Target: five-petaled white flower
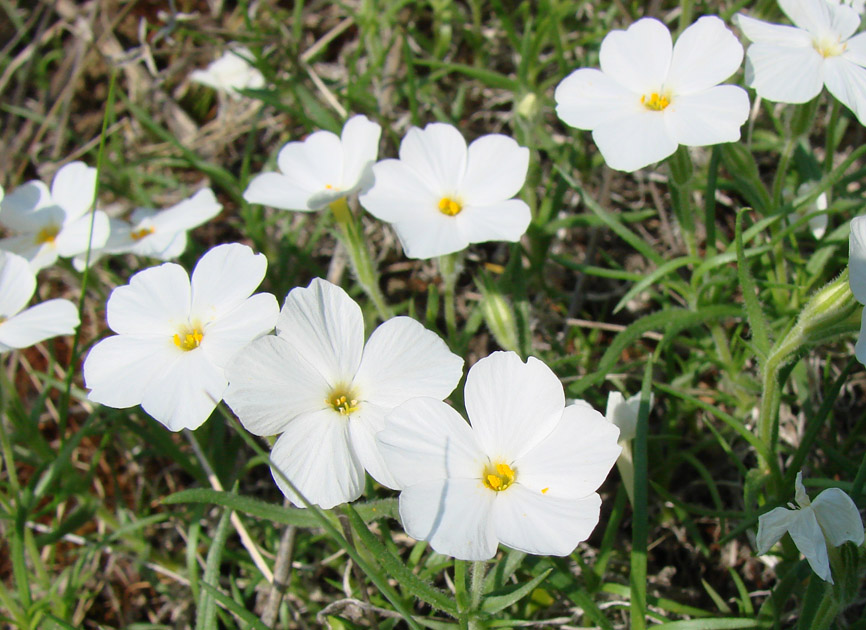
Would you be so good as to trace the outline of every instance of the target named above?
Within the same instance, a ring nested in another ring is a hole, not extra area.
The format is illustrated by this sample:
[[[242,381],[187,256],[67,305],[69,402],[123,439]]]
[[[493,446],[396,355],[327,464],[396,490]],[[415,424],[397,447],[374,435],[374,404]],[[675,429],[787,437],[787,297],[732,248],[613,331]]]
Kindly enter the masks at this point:
[[[577,128],[592,131],[592,136],[607,164],[616,170],[633,171],[670,156],[679,145],[702,146],[735,141],[740,138],[740,128],[749,115],[749,97],[743,88],[732,85],[718,85],[738,69],[743,57],[742,45],[718,17],[706,15],[684,30],[673,47],[669,29],[656,19],[646,18],[637,21],[624,31],[611,31],[602,42],[599,56],[601,70],[585,68],[574,71],[557,86],[555,93],[557,115],[566,123]]]
[[[799,550],[804,554],[814,572],[823,580],[833,583],[827,549],[828,541],[834,548],[849,540],[859,547],[864,541],[864,527],[859,511],[851,498],[839,488],[826,488],[811,502],[802,483],[802,472],[797,472],[795,484],[795,497],[798,508],[791,504],[791,509],[778,507],[760,516],[757,537],[757,553],[762,556],[788,532]]]
[[[193,71],[190,75],[191,80],[213,88],[228,94],[233,100],[239,100],[242,96],[238,90],[262,88],[266,83],[260,71],[250,64],[248,60],[253,58],[252,53],[246,47],[236,47],[227,51],[218,59],[209,64],[206,69]]]
[[[179,257],[186,249],[188,231],[204,223],[218,214],[222,208],[211,189],[207,188],[200,191],[190,198],[162,211],[149,208],[138,208],[133,211],[130,221],[110,218],[110,234],[104,246],[90,254],[90,265],[101,256],[128,253],[167,261]],[[85,260],[83,255],[73,259],[77,269],[83,269]]]
[[[222,398],[227,385],[224,368],[235,353],[252,340],[273,330],[279,308],[274,296],[267,293],[251,294],[263,279],[267,265],[265,257],[240,244],[215,246],[201,257],[190,277],[180,265],[168,262],[133,275],[129,284],[115,289],[107,302],[107,324],[117,335],[106,338],[92,348],[84,363],[84,382],[90,390],[89,399],[111,407],[124,408],[140,404],[146,412],[171,430],[195,429],[205,421]]]
[[[88,248],[97,249],[103,246],[109,234],[109,219],[103,211],[88,212],[94,202],[96,186],[96,169],[79,162],[73,162],[58,170],[53,180],[51,190],[40,181],[27,182],[10,193],[0,203],[0,222],[18,234],[0,240],[0,249],[14,252],[26,258],[34,272],[53,264],[59,256],[72,257],[85,252]],[[91,222],[93,231],[91,240]]]
[[[19,348],[25,348],[50,337],[73,334],[79,323],[77,307],[67,299],[52,299],[25,309],[36,289],[36,278],[27,261],[18,255],[7,252],[0,252],[0,353]]]
[[[853,218],[850,224],[849,247],[849,284],[852,294],[859,303],[866,305],[866,216]],[[855,355],[860,362],[866,364],[866,308],[862,315],[860,333],[855,348]]]
[[[524,234],[531,220],[530,208],[522,200],[513,198],[524,185],[529,161],[529,150],[518,145],[512,138],[499,134],[485,135],[472,142],[467,149],[465,140],[454,126],[433,122],[423,129],[411,128],[404,138],[399,149],[400,159],[385,159],[373,167],[375,181],[371,189],[359,198],[363,207],[378,219],[392,223],[408,257],[426,259],[463,250],[470,244],[496,240],[515,242]]]
[[[402,490],[399,500],[399,510],[405,531],[414,538],[429,541],[433,550],[465,560],[485,560],[494,556],[498,543],[532,554],[566,555],[587,538],[598,522],[601,500],[596,491],[609,472],[621,449],[617,444],[618,429],[585,403],[566,406],[562,384],[544,363],[532,357],[524,364],[514,352],[497,352],[477,362],[468,373],[464,397],[471,426],[451,407],[440,401],[422,397],[408,401],[389,414],[377,440],[386,463]]]
[[[860,18],[856,10],[843,4],[832,4],[824,0],[779,0],[779,5],[795,26],[773,24],[738,14],[737,23],[747,38],[753,42],[747,50],[746,81],[761,97],[771,101],[790,103],[802,103],[813,100],[825,85],[829,92],[853,112],[862,124],[866,123],[866,33],[854,35],[860,23]]]
[[[256,203],[287,210],[306,211],[318,210],[341,198],[346,197],[369,186],[372,179],[371,168],[377,157],[381,127],[362,115],[356,115],[345,123],[340,137],[329,131],[318,131],[311,134],[302,142],[288,142],[279,152],[277,162],[281,173],[263,173],[253,178],[244,194],[244,199],[251,203]]]
[[[384,425],[384,414],[410,398],[424,395],[441,399],[451,393],[461,377],[463,360],[452,353],[438,336],[407,316],[390,319],[378,327],[364,345],[364,324],[361,309],[342,289],[318,277],[306,288],[295,288],[289,293],[277,321],[277,335],[258,338],[237,355],[227,371],[230,383],[225,399],[248,431],[263,436],[281,433],[271,452],[274,479],[282,491],[298,507],[303,503],[285,481],[284,476],[312,503],[326,509],[359,497],[364,485],[364,469],[381,484],[392,488],[396,485],[375,445],[374,436]]]

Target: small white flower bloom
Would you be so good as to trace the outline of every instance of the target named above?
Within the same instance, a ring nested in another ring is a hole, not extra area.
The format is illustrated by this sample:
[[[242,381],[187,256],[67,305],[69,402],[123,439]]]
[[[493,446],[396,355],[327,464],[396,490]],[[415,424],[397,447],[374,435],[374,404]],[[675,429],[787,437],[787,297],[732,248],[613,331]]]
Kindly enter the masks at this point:
[[[52,299],[25,309],[36,289],[36,278],[27,261],[20,256],[7,252],[0,252],[0,353],[19,348],[25,348],[51,337],[73,334],[79,323],[77,308],[71,301],[63,299]]]
[[[373,187],[359,198],[363,207],[378,219],[392,223],[408,257],[426,259],[463,250],[470,244],[498,240],[516,242],[525,232],[531,219],[530,208],[522,200],[513,198],[524,185],[529,161],[529,150],[502,134],[489,134],[476,139],[467,148],[465,140],[454,126],[441,123],[431,123],[423,129],[411,128],[404,138],[399,149],[400,159],[385,159],[373,167],[375,181]]]
[[[866,123],[866,33],[854,35],[860,23],[860,17],[854,9],[843,4],[832,4],[824,0],[779,0],[779,5],[795,26],[778,25],[737,14],[737,23],[747,38],[752,42],[747,51],[746,81],[761,97],[771,101],[787,103],[805,103],[816,97],[825,85],[831,94],[851,110],[862,124]]]
[[[792,509],[778,507],[760,516],[757,537],[757,554],[762,555],[768,552],[786,532],[790,534],[796,546],[805,556],[814,572],[823,580],[833,584],[826,543],[836,547],[849,540],[859,547],[864,541],[864,527],[859,511],[851,498],[839,488],[826,488],[811,502],[802,483],[802,473],[798,472],[795,483],[795,498],[799,509],[791,505]]]
[[[223,209],[211,189],[207,188],[198,192],[192,197],[160,212],[150,208],[138,208],[131,214],[131,221],[110,218],[110,234],[104,246],[98,250],[91,252],[90,264],[103,255],[113,255],[125,253],[167,261],[179,257],[186,249],[188,231],[203,224],[218,214]],[[75,257],[74,262],[77,269],[84,269],[85,256]]]
[[[87,251],[89,243],[92,249],[97,249],[105,245],[109,232],[109,220],[103,211],[95,211],[92,215],[89,211],[94,201],[96,185],[96,168],[87,167],[83,162],[72,162],[57,171],[50,190],[40,181],[30,181],[14,190],[0,202],[0,222],[18,235],[0,239],[0,249],[14,252],[26,258],[34,272],[53,264],[59,257],[72,257]],[[93,225],[93,236],[90,242],[91,221]]]
[[[639,393],[627,399],[619,392],[613,390],[608,397],[605,418],[620,429],[618,444],[623,448],[617,460],[617,465],[630,501],[633,501],[634,485],[634,470],[631,443],[635,438],[641,398],[641,394]],[[651,408],[653,402],[653,396],[651,393],[649,404]]]
[[[273,295],[266,293],[251,295],[264,277],[267,265],[265,257],[240,244],[229,244],[212,248],[198,261],[191,278],[179,264],[167,263],[141,271],[132,277],[129,284],[115,289],[107,302],[107,324],[117,335],[106,338],[92,348],[83,365],[85,384],[90,390],[89,399],[111,407],[124,408],[140,404],[146,412],[171,430],[195,429],[205,421],[222,398],[227,385],[225,367],[233,356],[250,341],[272,330],[278,313],[278,305]]]
[[[384,425],[384,414],[410,398],[424,395],[441,399],[451,393],[461,377],[463,360],[452,353],[438,336],[409,317],[394,317],[378,327],[364,345],[364,324],[361,309],[342,289],[318,277],[306,288],[295,288],[289,293],[277,321],[277,335],[258,338],[236,357],[227,370],[230,384],[225,399],[248,431],[261,436],[281,434],[272,448],[271,459],[276,483],[293,504],[302,507],[301,499],[285,483],[283,475],[312,503],[326,509],[357,498],[363,490],[365,468],[376,481],[393,489],[396,485],[375,444],[375,435]]]
[[[377,439],[386,464],[402,489],[399,501],[401,520],[408,535],[429,542],[434,551],[467,560],[487,560],[495,555],[498,543],[532,554],[566,556],[591,533],[598,521],[601,500],[595,489],[603,482],[620,451],[617,441],[618,429],[585,403],[566,406],[563,388],[556,375],[542,362],[532,357],[524,364],[514,352],[496,352],[472,366],[466,379],[465,402],[471,426],[452,408],[441,401],[423,397],[408,401],[389,414]]]
[[[253,58],[252,53],[246,47],[237,47],[227,51],[218,59],[213,62],[204,70],[195,70],[190,75],[191,80],[208,86],[228,94],[233,100],[239,100],[242,95],[236,90],[245,89],[255,89],[263,87],[266,83],[260,71],[250,64],[247,60]]]
[[[377,157],[381,126],[362,115],[356,115],[345,123],[340,137],[330,131],[318,131],[311,134],[302,142],[288,142],[279,152],[277,162],[281,173],[263,173],[253,178],[244,194],[244,199],[250,202],[287,210],[306,211],[318,210],[341,198],[346,197],[369,186],[372,180],[371,168]]]
[[[591,130],[593,138],[607,164],[616,170],[633,171],[670,156],[679,145],[703,146],[735,141],[740,138],[740,128],[749,116],[749,97],[743,88],[732,85],[719,85],[739,68],[743,55],[742,45],[719,17],[707,16],[699,19],[682,33],[673,47],[669,29],[656,19],[646,18],[637,21],[624,31],[612,31],[603,40],[599,54],[601,70],[585,68],[574,71],[557,86],[555,93],[557,115],[566,123],[579,129]]]

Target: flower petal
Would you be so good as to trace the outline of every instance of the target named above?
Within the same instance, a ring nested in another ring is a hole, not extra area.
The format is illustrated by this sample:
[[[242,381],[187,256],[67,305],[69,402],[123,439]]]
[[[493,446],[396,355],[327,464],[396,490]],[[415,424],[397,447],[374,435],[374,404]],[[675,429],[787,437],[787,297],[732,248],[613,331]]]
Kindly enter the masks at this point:
[[[608,475],[622,449],[618,444],[619,429],[593,409],[580,404],[566,407],[561,420],[550,434],[533,448],[515,461],[518,483],[540,494],[544,492],[545,496],[572,500],[581,498],[595,492]]]
[[[302,142],[290,142],[281,149],[278,155],[278,164],[281,171],[298,188],[308,190],[312,193],[323,190],[330,186],[338,188],[341,184],[343,155],[340,138],[330,131],[318,131],[311,134]]]
[[[864,543],[864,525],[857,506],[845,492],[838,488],[827,488],[818,495],[812,503],[812,507],[822,531],[832,546],[838,546],[847,541],[853,542],[858,547]]]
[[[361,361],[364,339],[364,323],[360,307],[343,289],[320,278],[314,278],[307,288],[296,287],[288,295],[277,321],[277,334],[291,345],[292,349],[312,365],[331,386],[348,385],[352,381]]]
[[[309,201],[316,191],[298,185],[295,180],[279,173],[261,173],[251,180],[243,196],[247,202],[264,205],[280,209],[307,212],[316,209],[309,205]]]
[[[594,69],[584,68],[573,72],[560,82],[555,91],[556,115],[567,124],[579,129],[592,130],[599,126],[633,115],[640,110],[640,98],[638,94],[629,90],[601,71]]]
[[[44,225],[43,215],[33,212],[39,209],[55,205],[46,185],[39,181],[34,180],[23,184],[7,195],[0,202],[0,220],[4,225],[17,232],[38,232]],[[65,215],[61,208],[55,206],[52,218],[60,225]]]
[[[375,217],[383,221],[392,222],[420,219],[426,216],[439,214],[438,205],[442,192],[430,187],[426,179],[421,177],[410,165],[395,159],[388,159],[379,162],[373,166],[374,185],[365,193],[360,195],[359,200],[362,206]]]
[[[843,58],[860,66],[866,66],[866,32],[858,34],[847,40],[845,52],[840,56]]]
[[[36,289],[36,278],[29,265],[28,261],[22,257],[12,253],[0,251],[0,318],[7,319],[20,311],[28,304]]]
[[[854,297],[862,304],[866,304],[866,216],[859,216],[851,220],[850,224],[849,247],[849,284]]]
[[[458,228],[453,217],[438,212],[418,216],[416,219],[403,220],[392,224],[407,257],[417,259],[427,259],[460,251],[466,248],[470,243]]]
[[[866,366],[866,309],[864,309],[861,318],[861,327],[855,347],[855,355],[858,360]]]
[[[67,214],[67,220],[75,219],[84,215],[92,206],[95,198],[97,169],[89,166],[82,162],[78,161],[67,164],[56,172],[52,183],[51,195],[55,203],[63,207]]]
[[[631,172],[663,159],[673,154],[679,144],[671,137],[664,120],[664,112],[655,112],[646,110],[637,113],[633,116],[597,127],[592,133],[593,139],[609,167],[618,170]]]
[[[849,61],[843,57],[827,58],[824,65],[825,71],[825,84],[829,92],[853,112],[862,125],[866,125],[866,69]]]
[[[145,411],[172,431],[178,431],[184,428],[194,430],[207,420],[216,406],[222,399],[227,383],[223,369],[213,365],[208,359],[206,354],[200,348],[186,352],[180,350],[180,356],[165,370],[154,375],[145,389],[141,405]]]
[[[422,396],[443,399],[449,395],[457,385],[462,375],[463,359],[451,352],[443,340],[435,333],[426,329],[418,322],[408,317],[395,317],[383,323],[373,332],[364,349],[362,359],[353,383],[364,400],[391,409],[411,398]]]
[[[199,318],[202,324],[217,320],[236,308],[252,294],[264,278],[267,268],[267,260],[263,254],[255,254],[249,246],[233,243],[214,247],[206,252],[197,263],[192,275],[191,284],[191,300],[190,315],[192,319]]]
[[[157,337],[163,335],[170,342],[178,327],[188,321],[190,298],[189,278],[182,266],[172,263],[165,263],[159,266],[146,269],[133,275],[128,285],[118,287],[112,291],[106,305],[108,325],[115,333]]]
[[[61,335],[73,335],[79,323],[78,311],[76,306],[68,300],[62,299],[53,299],[41,303],[12,316],[0,324],[0,344],[9,348],[24,348],[49,338]]]
[[[777,507],[764,514],[760,515],[758,521],[758,529],[756,541],[757,545],[757,555],[765,555],[782,537],[791,527],[794,522],[800,517],[801,510],[793,510],[783,507]]]
[[[703,91],[685,95],[678,95],[664,112],[664,119],[671,137],[679,144],[690,146],[703,146],[736,141],[740,139],[740,128],[748,118],[750,109],[748,95],[744,89],[733,85],[720,85]]]
[[[222,206],[217,200],[211,188],[204,188],[191,197],[163,211],[156,213],[152,218],[152,225],[156,231],[172,233],[189,230],[199,226],[217,215],[222,210]]]
[[[784,46],[768,43],[753,43],[747,51],[747,78],[752,74],[749,84],[761,97],[774,102],[790,103],[794,104],[808,102],[819,94],[824,83],[824,58],[810,45],[806,47],[796,47]]]
[[[682,32],[674,46],[669,73],[665,85],[678,95],[695,93],[707,89],[720,83],[735,73],[743,60],[743,47],[731,31],[727,28],[722,20],[715,16],[703,16]]]
[[[525,202],[519,199],[510,199],[486,205],[467,205],[455,218],[458,231],[469,243],[475,243],[495,241],[517,242],[526,231],[531,221],[531,210]]]
[[[271,453],[271,462],[274,479],[282,492],[295,506],[304,507],[301,500],[285,481],[284,476],[312,503],[326,509],[359,498],[364,486],[364,470],[350,446],[347,420],[329,409],[303,415],[292,420],[286,427],[284,432],[277,440]]]
[[[829,30],[831,26],[831,13],[828,2],[818,2],[814,0],[779,0],[779,6],[791,21],[798,27],[806,30],[815,35]]]
[[[529,163],[529,150],[518,145],[514,139],[501,134],[488,134],[473,141],[468,147],[466,171],[459,193],[464,205],[486,205],[509,199],[518,193],[524,185]]]
[[[372,184],[372,165],[376,161],[381,130],[381,126],[362,115],[356,115],[349,119],[344,125],[341,136],[342,154],[342,176],[340,182],[341,189],[347,194],[367,187]]]
[[[601,498],[595,493],[577,500],[552,496],[527,488],[520,483],[516,483],[506,490],[497,494],[492,508],[491,517],[496,536],[503,545],[531,554],[563,556],[569,555],[579,543],[587,539],[599,521]]]
[[[806,558],[814,572],[822,579],[832,584],[833,582],[825,539],[813,509],[807,508],[799,510],[798,518],[792,520],[788,530],[796,546]]]
[[[225,369],[229,385],[224,395],[225,401],[238,417],[245,429],[256,435],[265,436],[281,433],[293,419],[301,415],[327,409],[328,385],[314,368],[282,338],[269,335],[254,340],[239,352]]]
[[[458,478],[474,479],[479,485],[487,459],[480,446],[473,431],[459,413],[442,401],[430,398],[415,398],[394,409],[385,418],[385,428],[377,434],[376,439],[385,462],[399,486],[404,487],[420,484],[430,479]]]
[[[358,460],[366,471],[380,484],[391,489],[399,489],[400,487],[387,465],[376,442],[376,434],[385,428],[384,417],[391,409],[382,407],[369,403],[362,403],[360,409],[350,415],[348,424],[351,446]]]
[[[274,296],[267,293],[260,293],[252,296],[205,328],[201,347],[215,365],[225,367],[238,351],[254,339],[273,331],[279,312],[279,307]]]
[[[736,14],[735,21],[746,38],[753,42],[758,42],[766,44],[772,44],[783,47],[791,47],[808,48],[812,47],[812,36],[805,30],[792,26],[775,24],[752,18],[743,14]]]
[[[490,516],[494,494],[483,486],[479,480],[457,479],[429,479],[404,489],[399,497],[399,509],[402,523],[408,535],[419,540],[426,540],[435,551],[464,560],[487,560],[495,555],[498,543]]]
[[[473,365],[468,374],[464,391],[466,409],[476,435],[485,453],[493,459],[502,458],[509,462],[517,461],[550,434],[560,421],[565,405],[564,389],[556,376],[541,360],[531,357],[524,364],[515,352],[495,352]]]
[[[662,22],[652,18],[644,18],[634,22],[626,31],[616,30],[609,32],[602,42],[599,55],[601,71],[637,95],[657,91],[664,85],[669,71],[672,54],[672,42],[669,30]]]
[[[414,127],[409,130],[401,143],[399,153],[400,159],[413,169],[426,183],[431,190],[439,192],[444,196],[457,194],[460,190],[466,168],[467,154],[466,142],[458,130],[453,125],[442,123],[430,123],[422,130]]]
[[[103,211],[94,211],[92,215],[88,214],[64,224],[61,230],[57,235],[54,242],[58,255],[62,257],[71,257],[85,252],[89,249],[97,250],[104,246],[109,236],[110,226],[108,217]]]

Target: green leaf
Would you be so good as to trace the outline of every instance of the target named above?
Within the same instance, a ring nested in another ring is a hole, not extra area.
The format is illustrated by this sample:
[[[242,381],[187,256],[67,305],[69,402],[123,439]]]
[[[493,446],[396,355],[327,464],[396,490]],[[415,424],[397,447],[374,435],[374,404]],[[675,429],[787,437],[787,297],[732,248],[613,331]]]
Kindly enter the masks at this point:
[[[202,582],[202,586],[208,594],[225,608],[234,614],[248,625],[246,627],[258,630],[271,630],[261,620],[244,606],[233,599],[214,586],[206,582]]]
[[[189,503],[202,503],[218,505],[246,514],[278,523],[303,527],[319,527],[319,521],[308,510],[297,508],[287,508],[281,505],[267,503],[263,501],[225,491],[220,491],[204,488],[183,490],[162,499],[162,503],[167,505]]]
[[[653,626],[653,630],[721,630],[754,629],[769,627],[769,626],[755,622],[754,620],[745,618],[716,618],[714,619],[704,619],[677,621],[659,624]]]
[[[481,610],[490,614],[494,614],[510,606],[531,593],[554,569],[550,568],[545,571],[524,584],[513,585],[491,593],[485,596],[481,605]]]
[[[742,209],[737,214],[735,222],[736,228],[736,244],[738,273],[748,319],[752,332],[753,341],[762,359],[768,355],[771,346],[767,325],[762,308],[757,296],[755,282],[749,270],[749,264],[745,255],[742,226],[744,215],[749,209]]]
[[[196,630],[213,630],[217,628],[216,613],[216,600],[212,593],[214,589],[207,589],[208,584],[215,584],[219,581],[221,560],[230,529],[231,508],[224,510],[219,522],[207,556],[204,575],[198,584],[202,587],[198,604],[196,618]]]

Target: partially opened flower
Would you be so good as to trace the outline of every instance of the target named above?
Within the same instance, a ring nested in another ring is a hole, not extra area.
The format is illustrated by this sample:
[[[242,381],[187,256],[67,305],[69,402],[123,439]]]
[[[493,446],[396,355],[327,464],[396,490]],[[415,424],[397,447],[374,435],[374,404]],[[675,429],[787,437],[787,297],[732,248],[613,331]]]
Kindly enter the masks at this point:
[[[253,178],[244,194],[246,201],[286,210],[309,211],[321,209],[338,200],[365,188],[371,184],[371,168],[377,157],[381,127],[364,116],[358,115],[349,119],[344,125],[341,136],[328,131],[318,131],[311,134],[302,142],[289,142],[279,152],[277,162],[281,173],[263,173]]]
[[[0,352],[26,347],[55,336],[73,334],[79,323],[78,311],[73,303],[65,299],[54,299],[26,308],[36,289],[36,278],[27,261],[20,256],[7,252],[0,252]]]
[[[744,89],[733,85],[718,85],[738,69],[743,57],[742,45],[718,17],[706,15],[684,30],[673,47],[669,29],[656,19],[646,18],[637,21],[624,31],[611,31],[603,40],[600,52],[600,70],[585,68],[574,71],[557,86],[555,93],[557,115],[566,123],[579,129],[589,130],[607,164],[616,170],[633,171],[672,155],[679,145],[703,146],[736,141],[740,138],[740,128],[749,115],[749,99]]]
[[[849,249],[849,286],[856,300],[861,304],[866,305],[866,216],[853,218],[850,224]],[[855,348],[855,355],[860,362],[866,364],[866,309],[863,310],[860,333]]]
[[[464,560],[484,560],[495,556],[498,543],[532,554],[568,556],[592,531],[598,522],[601,499],[595,491],[609,472],[621,449],[617,444],[618,429],[585,403],[566,406],[562,385],[553,372],[538,359],[531,358],[524,364],[514,352],[496,352],[471,367],[465,385],[465,403],[471,426],[448,404],[429,398],[415,398],[391,411],[377,439],[386,464],[402,489],[398,505],[403,526],[410,537],[428,541],[434,550]]]
[[[58,257],[72,257],[85,252],[88,248],[97,249],[104,245],[109,235],[109,220],[103,211],[89,212],[95,198],[96,182],[96,168],[88,167],[82,162],[71,162],[57,171],[50,190],[40,181],[30,181],[11,192],[0,203],[0,223],[18,234],[0,240],[0,248],[21,255],[29,261],[31,268],[35,271],[54,264]],[[94,228],[91,241],[91,223]]]
[[[130,222],[120,219],[110,219],[110,234],[107,241],[103,247],[91,253],[90,260],[91,265],[101,256],[128,253],[163,260],[171,260],[180,256],[186,249],[188,231],[203,224],[218,214],[223,209],[211,189],[207,188],[200,191],[190,198],[162,211],[149,208],[138,208],[132,213]],[[74,261],[77,268],[84,269],[84,256],[78,256]]]
[[[225,367],[231,358],[251,340],[272,330],[278,313],[278,305],[273,295],[265,293],[251,295],[264,277],[267,265],[266,257],[239,243],[214,247],[202,256],[190,277],[180,265],[167,263],[141,271],[132,277],[129,284],[113,290],[107,304],[108,325],[117,335],[106,338],[92,348],[84,363],[84,377],[89,399],[110,407],[125,408],[140,404],[146,412],[171,430],[195,429],[205,421],[222,398],[227,385]]]
[[[262,88],[266,83],[260,71],[250,64],[248,60],[253,58],[252,53],[246,47],[236,47],[227,51],[218,59],[209,64],[206,69],[193,71],[189,76],[192,81],[203,84],[228,94],[231,98],[238,100],[242,96],[237,90]]]
[[[859,547],[864,541],[864,527],[859,511],[851,498],[839,488],[826,488],[811,502],[802,483],[802,472],[797,472],[795,484],[795,497],[797,506],[789,504],[790,508],[778,507],[760,516],[757,537],[757,554],[763,555],[782,538],[785,533],[789,533],[797,547],[805,556],[814,572],[823,580],[833,583],[827,548],[827,542],[835,548],[849,540]]]
[[[277,334],[256,339],[228,366],[229,386],[225,399],[248,431],[261,436],[280,434],[270,455],[276,482],[284,494],[298,507],[304,504],[283,478],[288,479],[309,501],[326,509],[357,498],[363,490],[365,468],[377,482],[392,488],[396,486],[375,445],[374,436],[384,425],[384,414],[410,398],[426,396],[442,399],[451,393],[461,377],[463,360],[451,352],[439,337],[409,317],[395,317],[381,324],[364,344],[364,326],[361,308],[340,288],[318,277],[306,288],[294,288],[289,294],[277,320]]]
[[[855,9],[845,4],[831,3],[826,0],[779,0],[779,5],[795,26],[773,24],[738,14],[737,23],[745,36],[752,42],[747,51],[747,82],[761,97],[771,101],[787,103],[805,103],[816,97],[825,85],[832,95],[854,112],[861,124],[866,123],[866,33],[855,34],[860,23],[860,17]]]
[[[623,449],[617,460],[617,465],[630,501],[633,501],[634,485],[634,470],[631,443],[635,438],[641,400],[641,394],[639,393],[627,399],[619,392],[613,390],[608,397],[605,418],[619,428],[620,432],[618,442]],[[653,397],[651,393],[649,403],[650,408],[653,403]]]

